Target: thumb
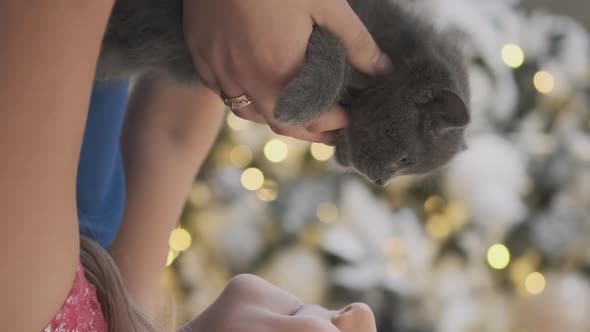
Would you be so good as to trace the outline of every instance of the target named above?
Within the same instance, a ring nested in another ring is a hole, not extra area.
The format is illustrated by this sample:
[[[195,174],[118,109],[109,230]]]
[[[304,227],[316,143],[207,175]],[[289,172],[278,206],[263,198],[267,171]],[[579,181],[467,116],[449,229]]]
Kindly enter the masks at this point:
[[[332,319],[332,323],[343,332],[347,332],[366,331],[366,332],[377,331],[375,319],[374,315],[370,307],[365,304],[359,303],[354,303],[339,311]]]
[[[382,52],[373,38],[365,26],[346,0],[313,0],[315,7],[312,13],[312,17],[317,25],[326,29],[340,39],[346,49],[350,63],[359,70],[367,74],[372,75],[385,74],[391,72],[392,68],[391,62],[388,56]]]

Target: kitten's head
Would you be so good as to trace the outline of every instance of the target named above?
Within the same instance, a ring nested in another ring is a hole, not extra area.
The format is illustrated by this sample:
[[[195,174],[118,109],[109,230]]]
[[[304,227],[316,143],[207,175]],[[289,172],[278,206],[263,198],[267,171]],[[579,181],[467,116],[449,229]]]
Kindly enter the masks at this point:
[[[389,77],[378,80],[358,76],[352,80],[358,87],[350,87],[348,96],[344,98],[343,106],[348,109],[351,119],[349,127],[345,129],[336,146],[336,159],[342,166],[349,166],[379,185],[385,185],[393,176],[428,173],[447,163],[454,155],[465,149],[464,130],[470,119],[469,112],[469,89],[463,65],[455,66],[431,57],[408,61],[404,67],[399,69]]]

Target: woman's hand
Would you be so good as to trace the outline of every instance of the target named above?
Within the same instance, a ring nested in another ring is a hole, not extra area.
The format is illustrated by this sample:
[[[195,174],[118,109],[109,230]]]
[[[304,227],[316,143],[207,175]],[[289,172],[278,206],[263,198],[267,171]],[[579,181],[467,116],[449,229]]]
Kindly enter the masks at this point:
[[[221,332],[331,332],[376,332],[375,324],[372,312],[366,305],[356,304],[351,305],[338,312],[330,311],[318,306],[305,306],[293,295],[255,276],[249,275],[240,275],[232,280],[216,302],[194,321],[181,331],[208,332],[212,331]]]
[[[315,24],[326,28],[341,39],[348,52],[350,63],[364,73],[375,75],[389,71],[391,67],[388,57],[381,51],[360,20],[345,0],[259,0],[255,1],[233,0],[184,0],[185,37],[193,55],[194,61],[201,78],[205,85],[218,93],[222,90],[228,97],[237,97],[247,93],[254,100],[253,104],[236,112],[239,117],[268,125],[277,133],[309,141],[328,142],[333,138],[327,132],[343,128],[346,124],[347,118],[343,110],[337,109],[327,112],[304,128],[288,126],[274,119],[273,112],[278,97],[283,88],[297,73],[304,60],[309,38]]]

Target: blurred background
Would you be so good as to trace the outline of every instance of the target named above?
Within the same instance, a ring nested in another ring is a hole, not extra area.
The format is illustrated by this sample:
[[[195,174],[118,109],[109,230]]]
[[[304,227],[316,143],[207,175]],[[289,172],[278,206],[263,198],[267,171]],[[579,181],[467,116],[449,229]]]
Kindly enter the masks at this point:
[[[235,273],[253,272],[294,293],[304,301],[334,307],[357,301],[369,303],[376,313],[380,332],[590,332],[590,173],[590,40],[586,27],[590,25],[590,3],[579,0],[492,0],[415,0],[405,1],[434,23],[463,41],[470,68],[472,91],[472,124],[468,131],[468,149],[443,170],[427,178],[401,177],[385,188],[377,188],[356,175],[344,172],[331,160],[333,151],[330,147],[277,137],[265,128],[228,115],[224,129],[187,202],[180,227],[171,234],[165,288],[174,295],[179,322],[190,318],[211,303]]]

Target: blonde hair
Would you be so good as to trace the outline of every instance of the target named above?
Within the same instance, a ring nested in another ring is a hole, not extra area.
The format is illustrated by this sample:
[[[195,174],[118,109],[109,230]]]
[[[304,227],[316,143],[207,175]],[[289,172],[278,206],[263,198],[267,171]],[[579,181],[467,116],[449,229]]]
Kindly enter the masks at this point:
[[[85,269],[85,274],[88,280],[96,287],[98,300],[101,305],[108,327],[108,332],[162,332],[164,331],[144,315],[136,304],[130,298],[123,285],[122,277],[115,262],[106,250],[103,249],[100,245],[88,238],[81,237],[80,251],[81,261]]]

